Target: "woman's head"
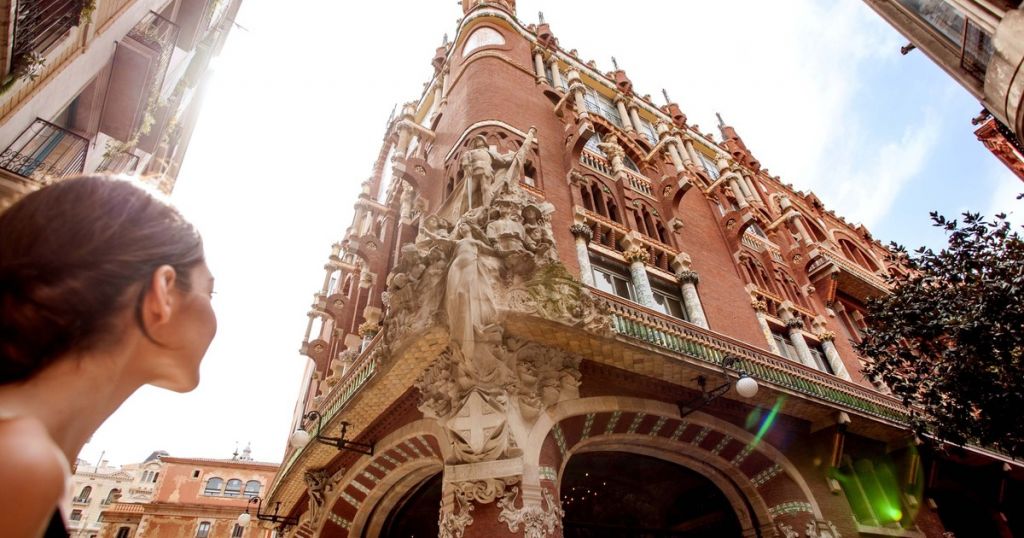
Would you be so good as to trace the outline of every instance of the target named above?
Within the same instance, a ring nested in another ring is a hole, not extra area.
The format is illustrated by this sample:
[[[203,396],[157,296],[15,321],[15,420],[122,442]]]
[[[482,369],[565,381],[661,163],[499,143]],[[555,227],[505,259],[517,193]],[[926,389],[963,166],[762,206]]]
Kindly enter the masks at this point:
[[[212,281],[205,264],[202,241],[196,229],[176,210],[128,181],[98,176],[89,176],[65,180],[31,193],[0,215],[0,384],[27,380],[66,354],[92,351],[120,343],[128,333],[141,334],[139,341],[168,353],[148,353],[144,361],[157,355],[154,382],[167,384],[169,388],[188,390],[188,379],[158,379],[188,376],[186,372],[169,373],[166,364],[171,357],[194,359],[197,377],[198,362],[212,338],[216,327],[208,297],[197,299],[195,286],[202,286],[201,294],[209,294]]]

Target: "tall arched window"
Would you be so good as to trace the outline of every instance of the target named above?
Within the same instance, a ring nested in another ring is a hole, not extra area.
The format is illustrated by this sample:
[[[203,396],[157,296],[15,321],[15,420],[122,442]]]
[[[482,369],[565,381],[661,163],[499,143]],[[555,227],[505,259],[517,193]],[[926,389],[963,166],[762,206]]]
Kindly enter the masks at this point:
[[[217,477],[213,477],[208,480],[204,492],[205,495],[219,495],[223,488],[224,482],[222,478]]]
[[[261,483],[255,480],[251,480],[246,482],[244,490],[244,496],[249,498],[253,497],[258,496],[261,488]]]
[[[499,32],[492,28],[488,27],[481,27],[472,33],[467,39],[461,55],[465,56],[469,54],[473,51],[479,48],[490,45],[502,45],[506,42],[504,38]]]
[[[242,481],[238,479],[230,479],[227,483],[224,492],[225,496],[235,497],[240,495],[242,488]]]
[[[761,264],[757,262],[747,255],[746,257],[742,258],[741,264],[749,282],[754,284],[763,291],[774,292],[774,286],[771,285],[771,280]]]
[[[76,500],[80,502],[85,502],[89,500],[92,490],[91,486],[84,486]]]

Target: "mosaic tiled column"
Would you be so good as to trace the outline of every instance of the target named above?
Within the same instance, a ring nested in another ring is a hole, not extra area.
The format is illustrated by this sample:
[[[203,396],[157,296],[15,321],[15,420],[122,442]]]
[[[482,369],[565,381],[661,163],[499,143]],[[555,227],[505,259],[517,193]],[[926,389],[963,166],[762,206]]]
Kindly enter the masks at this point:
[[[809,367],[817,370],[818,366],[811,355],[810,350],[803,335],[804,321],[793,313],[793,305],[788,301],[780,305],[780,315],[785,323],[787,328],[790,340],[796,350],[800,362]]]
[[[594,286],[593,273],[589,255],[588,246],[593,234],[592,230],[584,224],[577,223],[570,226],[570,231],[575,239],[575,245],[577,258],[580,269],[580,278],[583,283],[590,286]]]
[[[829,364],[836,376],[846,380],[852,380],[838,352],[834,343],[835,333],[828,331],[822,331],[816,335],[821,342],[824,353]]]
[[[709,328],[709,327],[696,287],[699,280],[698,272],[691,270],[684,270],[676,273],[676,276],[679,281],[686,311],[689,321],[703,328]]]
[[[645,265],[650,259],[649,253],[644,249],[637,246],[633,246],[625,251],[623,255],[629,266],[631,277],[638,302],[644,306],[653,307],[655,303],[650,283],[646,272]]]

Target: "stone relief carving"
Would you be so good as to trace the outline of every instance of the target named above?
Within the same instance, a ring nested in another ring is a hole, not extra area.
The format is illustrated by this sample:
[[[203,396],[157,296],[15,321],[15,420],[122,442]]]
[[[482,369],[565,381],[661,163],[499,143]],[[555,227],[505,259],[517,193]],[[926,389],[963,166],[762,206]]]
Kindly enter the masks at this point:
[[[549,406],[566,399],[578,397],[580,359],[505,335],[504,322],[509,315],[535,316],[611,336],[611,317],[557,259],[549,215],[555,210],[520,188],[526,158],[536,132],[531,128],[518,151],[502,154],[488,148],[485,137],[474,138],[458,160],[463,178],[443,205],[433,214],[422,217],[415,242],[401,248],[395,268],[387,279],[384,343],[391,344],[434,325],[447,327],[450,341],[436,361],[422,373],[415,384],[421,393],[420,411],[446,429],[453,450],[450,465],[510,459],[519,455],[514,432],[523,431]],[[486,493],[466,492],[470,502],[490,502],[505,492],[505,482],[499,481]]]
[[[473,523],[473,518],[470,512],[474,509],[471,502],[459,495],[456,495],[455,507],[449,510],[442,509],[439,516],[439,538],[462,538],[467,527]]]
[[[800,538],[799,532],[795,530],[789,525],[785,523],[777,523],[777,527],[779,535],[783,538]]]
[[[518,483],[519,477],[505,477],[503,478],[492,478],[459,482],[453,484],[457,497],[482,504],[488,504],[503,496],[508,487]]]
[[[540,505],[525,505],[520,508],[515,508],[515,500],[518,495],[518,487],[513,487],[496,503],[501,510],[498,519],[506,524],[510,532],[518,532],[521,525],[523,528],[524,538],[544,538],[553,534],[556,528],[561,527],[561,520],[565,513],[556,503],[551,493],[546,488],[542,492],[545,508]]]
[[[324,509],[326,497],[332,493],[336,484],[336,480],[331,477],[327,470],[322,469],[313,469],[305,473],[304,478],[307,488],[309,500],[309,522],[316,524],[324,513]]]
[[[811,521],[807,523],[806,532],[806,538],[841,538],[841,535],[835,525],[830,521],[825,521],[819,520],[817,521]]]

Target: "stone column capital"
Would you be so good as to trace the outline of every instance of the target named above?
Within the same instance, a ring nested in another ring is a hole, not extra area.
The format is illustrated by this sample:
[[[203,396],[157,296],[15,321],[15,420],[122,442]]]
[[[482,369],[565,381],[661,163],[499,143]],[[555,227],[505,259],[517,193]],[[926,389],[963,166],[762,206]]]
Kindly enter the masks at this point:
[[[831,331],[824,330],[815,334],[815,336],[822,342],[832,342],[836,339],[836,334]]]
[[[681,284],[690,284],[697,285],[699,282],[699,275],[697,271],[691,270],[680,270],[682,271],[677,271],[675,275]]]
[[[631,264],[639,262],[639,263],[646,264],[650,262],[650,255],[647,250],[638,246],[634,246],[626,250],[623,254],[624,259]]]
[[[802,330],[804,327],[804,323],[802,319],[795,316],[785,321],[786,327],[790,330]]]
[[[578,223],[570,225],[569,230],[572,235],[577,238],[581,237],[588,243],[592,240],[593,236],[593,232],[591,228],[581,223]]]
[[[762,313],[767,313],[767,305],[766,301],[758,299],[752,299],[751,304],[752,308],[757,312]]]

